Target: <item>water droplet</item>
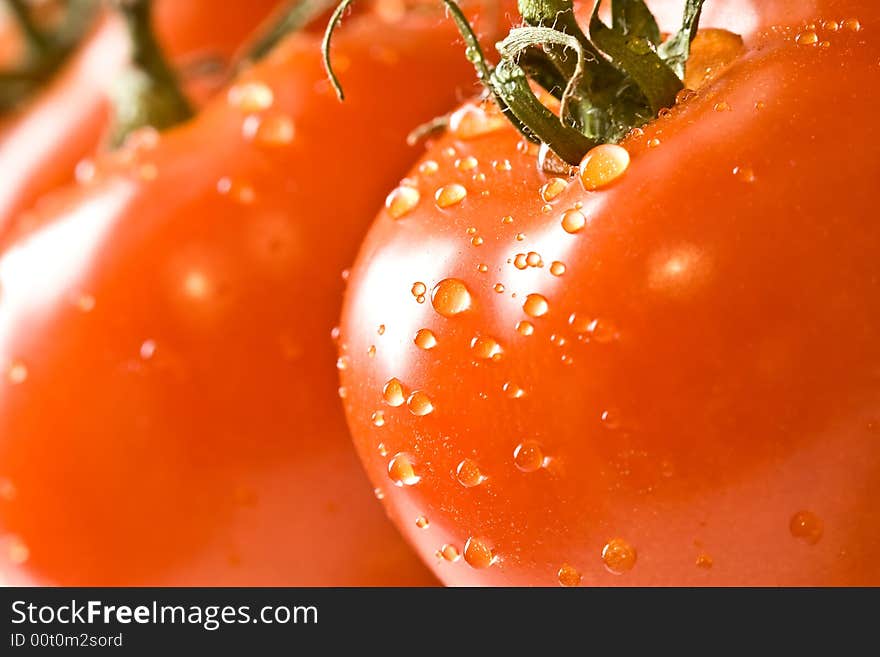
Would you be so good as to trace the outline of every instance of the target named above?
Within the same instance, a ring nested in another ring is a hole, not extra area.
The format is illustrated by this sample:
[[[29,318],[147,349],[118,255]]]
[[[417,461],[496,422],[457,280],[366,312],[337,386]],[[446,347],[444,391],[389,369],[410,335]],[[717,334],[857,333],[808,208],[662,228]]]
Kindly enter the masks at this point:
[[[340,399],[345,399],[347,396],[347,388],[343,386],[339,386],[337,390],[337,393]]]
[[[534,332],[534,325],[530,322],[526,320],[517,322],[516,329],[521,335],[527,336],[531,336]]]
[[[862,26],[859,20],[855,18],[851,18],[844,21],[844,27],[848,30],[854,32],[858,32],[862,30]]]
[[[414,338],[414,344],[421,349],[426,350],[433,349],[437,344],[437,340],[433,332],[428,329],[424,328],[419,330],[418,330]]]
[[[832,20],[827,20],[822,23],[822,28],[827,31],[833,32],[837,32],[840,28],[840,24],[836,21]]]
[[[586,216],[580,211],[576,209],[570,209],[563,213],[561,223],[562,227],[567,233],[576,234],[584,228],[587,222]]]
[[[560,586],[567,587],[575,587],[580,585],[582,577],[579,571],[569,564],[563,564],[559,569],[557,573],[557,578]]]
[[[450,544],[444,544],[440,549],[437,554],[437,556],[449,562],[456,562],[460,557],[458,549],[454,546]]]
[[[566,269],[565,264],[560,261],[555,261],[551,263],[550,269],[550,273],[554,276],[560,277],[565,273]]]
[[[695,565],[700,568],[707,569],[711,569],[713,565],[713,560],[711,556],[703,553],[698,555],[695,561]]]
[[[428,518],[423,515],[417,517],[415,521],[416,526],[421,529],[428,529],[430,525]]]
[[[526,254],[522,253],[518,253],[515,257],[513,263],[516,268],[520,270],[525,270],[528,266],[526,259]]]
[[[491,549],[486,541],[479,538],[471,537],[467,539],[464,548],[464,556],[465,560],[472,568],[479,569],[485,569],[494,563],[495,558]]]
[[[374,491],[374,495],[379,501],[383,500],[385,496],[383,491],[380,488],[376,487],[378,488],[374,488],[373,493]]]
[[[752,168],[748,167],[744,167],[736,166],[733,170],[733,174],[740,182],[747,183],[753,183],[756,179],[755,173]]]
[[[474,246],[479,246],[483,244],[483,238],[479,236],[476,236],[471,239],[471,244]]]
[[[216,188],[219,193],[225,196],[228,196],[237,202],[246,205],[253,203],[256,197],[254,188],[249,184],[245,182],[237,180],[233,180],[227,177],[224,177],[218,180]]]
[[[290,117],[283,114],[274,114],[267,116],[250,115],[246,118],[243,124],[243,137],[260,145],[269,147],[284,146],[292,143],[295,135],[295,129],[293,121]]]
[[[388,465],[388,470],[389,476],[394,484],[399,487],[406,486],[411,486],[417,484],[421,478],[416,472],[412,458],[408,454],[402,453],[397,453],[391,460]]]
[[[75,303],[78,308],[83,312],[89,312],[93,310],[96,304],[96,300],[95,297],[89,294],[82,294],[76,299]]]
[[[439,166],[437,162],[433,160],[426,160],[419,165],[418,170],[420,174],[428,176],[435,174],[439,170]]]
[[[543,262],[540,255],[536,252],[532,251],[526,255],[526,262],[528,266],[538,268],[543,266]]]
[[[153,339],[148,339],[143,342],[140,347],[139,353],[141,358],[145,360],[151,359],[155,353],[156,349],[156,343]]]
[[[472,104],[466,104],[451,114],[449,120],[449,130],[457,138],[467,140],[476,138],[507,126],[507,120],[499,113],[492,111],[487,111],[483,107]]]
[[[543,452],[541,445],[535,441],[528,440],[518,444],[514,451],[514,462],[516,466],[520,471],[528,473],[534,472],[544,467],[546,463],[546,458]]]
[[[499,282],[494,285],[493,290],[497,293],[503,293],[505,290],[505,286],[501,283]]]
[[[824,531],[824,523],[817,515],[809,511],[799,511],[792,516],[790,523],[790,531],[793,537],[800,539],[811,545],[818,543],[822,536]]]
[[[371,344],[367,351],[367,354],[369,358],[374,358],[376,354],[376,346]]]
[[[457,183],[452,183],[438,188],[435,193],[435,199],[436,205],[440,208],[448,208],[461,202],[467,196],[467,191],[465,187]]]
[[[392,378],[383,386],[383,398],[386,404],[393,407],[399,407],[405,403],[406,393],[403,385],[398,378]]]
[[[513,223],[513,217],[509,215],[505,216],[501,218],[501,223],[504,224],[509,224]]]
[[[426,293],[427,289],[424,283],[420,282],[415,282],[411,288],[411,292],[414,297],[418,297],[423,295]]]
[[[600,416],[600,420],[605,428],[611,430],[617,430],[620,426],[620,419],[619,414],[616,410],[610,409],[602,412]]]
[[[22,361],[13,361],[8,368],[7,373],[7,378],[10,384],[17,385],[23,383],[28,377],[28,368]]]
[[[384,443],[380,442],[377,446],[377,450],[380,456],[384,457],[387,456],[388,451]]]
[[[449,278],[441,281],[433,288],[431,301],[434,308],[437,313],[445,317],[452,317],[468,310],[471,305],[471,296],[466,286],[461,280],[453,278]]]
[[[554,199],[562,193],[568,187],[568,181],[558,177],[554,177],[542,186],[540,191],[541,197],[544,201],[548,202]]]
[[[398,219],[404,216],[410,212],[418,205],[420,198],[418,190],[411,186],[398,186],[386,197],[385,206],[390,216],[394,219]]]
[[[589,191],[600,189],[612,183],[625,173],[630,163],[630,156],[626,149],[618,145],[612,144],[602,144],[590,150],[584,157],[579,166],[579,175],[584,188]]]
[[[662,141],[658,138],[652,138],[647,141],[647,146],[650,148],[656,148],[660,146]]]
[[[732,110],[731,106],[725,101],[716,102],[713,108],[715,112],[727,112]]]
[[[681,105],[691,100],[697,96],[697,94],[693,89],[687,88],[683,88],[676,94],[675,101],[675,105]],[[630,136],[641,136],[645,133],[637,128],[630,132]],[[640,132],[633,134],[637,130]]]
[[[26,545],[19,537],[11,536],[7,540],[7,553],[9,561],[15,565],[21,565],[28,561],[30,554],[29,548]]]
[[[815,45],[818,41],[818,36],[815,31],[809,30],[798,33],[795,40],[798,45]]]
[[[481,359],[485,360],[489,359],[497,361],[502,357],[503,350],[500,344],[493,338],[488,336],[478,335],[472,339],[470,345],[475,357]]]
[[[482,474],[477,464],[472,460],[466,458],[459,463],[456,469],[456,478],[461,485],[467,488],[478,486],[486,479]]]
[[[487,273],[489,268],[487,267],[489,266],[483,263],[480,263],[477,268],[479,272],[483,273]]]
[[[510,171],[512,168],[510,161],[506,159],[496,160],[492,161],[492,167],[497,171]]]
[[[380,410],[376,410],[371,416],[371,420],[374,426],[379,427],[384,426],[385,422],[384,412]]]
[[[377,330],[378,335],[382,336],[385,332],[386,328],[384,324],[380,324]]]
[[[469,171],[474,169],[479,165],[478,160],[472,156],[468,156],[463,158],[457,159],[454,163],[454,167],[459,170],[464,171]]]
[[[349,364],[349,358],[343,355],[338,358],[336,366],[338,370],[344,370],[348,368]]]
[[[523,241],[525,238],[525,234],[523,233],[517,233],[515,236],[515,240],[518,241]]]
[[[518,399],[524,396],[525,392],[523,388],[514,383],[510,382],[503,383],[502,389],[505,394],[508,398],[514,399]]]
[[[616,538],[609,541],[604,547],[601,554],[605,566],[611,573],[618,574],[624,573],[632,569],[636,561],[636,550],[624,540],[619,538]]]
[[[415,391],[407,398],[407,405],[411,413],[416,416],[424,416],[430,414],[434,409],[432,401],[428,395],[421,391]]]
[[[272,106],[274,99],[274,95],[272,89],[260,82],[246,82],[233,85],[227,92],[227,101],[229,105],[243,112],[250,113],[265,110]]]
[[[523,305],[524,312],[530,316],[536,318],[546,315],[549,310],[549,305],[547,299],[540,294],[534,293],[528,295]]]

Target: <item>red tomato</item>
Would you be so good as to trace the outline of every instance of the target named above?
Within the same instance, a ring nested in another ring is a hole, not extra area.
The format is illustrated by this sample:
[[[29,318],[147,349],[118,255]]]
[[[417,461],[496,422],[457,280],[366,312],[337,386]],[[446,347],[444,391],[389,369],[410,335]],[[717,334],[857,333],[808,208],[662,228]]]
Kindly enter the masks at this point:
[[[448,107],[473,78],[451,24],[438,11],[393,17],[369,12],[347,20],[334,39],[335,62],[346,88],[346,102],[340,105],[324,76],[316,34],[293,35],[192,122],[155,139],[148,135],[99,170],[92,184],[58,195],[0,258],[0,362],[4,392],[0,397],[0,517],[7,549],[0,551],[0,575],[7,580],[61,584],[252,585],[423,585],[435,582],[384,516],[352,450],[338,396],[331,331],[340,313],[343,268],[352,261],[365,222],[413,154],[403,139],[408,131]]]
[[[0,235],[6,234],[15,216],[22,211],[31,207],[40,196],[60,185],[72,180],[77,162],[94,154],[106,133],[111,111],[107,94],[108,87],[128,63],[128,39],[121,21],[115,16],[103,16],[83,44],[51,82],[4,131],[0,140],[0,168],[4,173],[0,182]],[[280,0],[250,0],[246,2],[216,2],[212,0],[161,0],[156,3],[154,23],[158,38],[171,58],[179,62],[191,61],[194,56],[207,55],[228,59],[249,33]],[[204,101],[205,87],[197,84],[190,85],[190,91],[199,91]]]
[[[349,279],[339,342],[345,408],[360,456],[398,526],[447,585],[880,585],[880,226],[874,218],[880,162],[880,127],[876,121],[880,12],[871,2],[779,2],[764,16],[739,2],[727,2],[715,16],[738,15],[747,37],[745,52],[718,78],[624,144],[632,160],[616,183],[588,192],[577,177],[556,178],[537,169],[535,150],[489,112],[466,108],[467,124],[439,139],[395,191],[368,235]]]

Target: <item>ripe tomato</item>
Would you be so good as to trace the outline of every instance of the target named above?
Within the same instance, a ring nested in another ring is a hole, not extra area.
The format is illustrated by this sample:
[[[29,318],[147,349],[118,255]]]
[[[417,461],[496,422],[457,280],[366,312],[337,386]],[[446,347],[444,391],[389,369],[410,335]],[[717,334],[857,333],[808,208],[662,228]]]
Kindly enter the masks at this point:
[[[111,111],[107,94],[107,88],[128,63],[128,39],[121,21],[114,15],[104,15],[78,50],[43,91],[13,120],[6,126],[0,138],[0,168],[4,173],[0,183],[0,235],[5,235],[17,213],[31,207],[40,196],[60,185],[72,180],[77,162],[94,154],[106,134]],[[183,64],[201,56],[228,58],[279,0],[216,3],[212,0],[160,0],[155,3],[154,23],[158,38],[173,61]],[[204,100],[208,87],[195,78],[187,89],[199,100]]]
[[[339,342],[347,418],[363,463],[397,524],[444,583],[455,585],[879,585],[880,566],[880,226],[873,218],[880,159],[880,127],[875,119],[880,41],[880,11],[868,2],[778,2],[764,15],[740,2],[723,3],[716,16],[737,15],[746,38],[745,50],[718,78],[623,143],[632,160],[616,183],[587,192],[579,179],[539,172],[534,148],[488,110],[461,109],[466,120],[435,143],[396,190],[368,235],[349,279]]]
[[[443,111],[474,81],[453,26],[434,10],[404,15],[369,12],[348,19],[333,40],[334,62],[347,91],[340,105],[323,73],[317,34],[293,35],[192,121],[159,137],[146,132],[99,170],[89,185],[55,195],[0,257],[0,362],[4,392],[0,397],[0,519],[7,549],[0,550],[0,577],[60,584],[275,585],[409,585],[435,582],[384,516],[352,450],[339,400],[331,331],[340,314],[343,268],[352,262],[365,219],[381,204],[385,191],[414,158],[404,139],[409,130]]]

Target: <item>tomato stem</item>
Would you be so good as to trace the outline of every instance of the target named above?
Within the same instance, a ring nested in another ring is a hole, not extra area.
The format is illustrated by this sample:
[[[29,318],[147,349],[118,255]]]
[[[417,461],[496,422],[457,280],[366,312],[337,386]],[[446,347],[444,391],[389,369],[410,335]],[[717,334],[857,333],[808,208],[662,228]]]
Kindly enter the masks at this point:
[[[302,29],[334,6],[337,0],[301,0],[287,4],[266,22],[268,26],[244,51],[238,58],[238,62],[235,68],[239,70],[258,61],[268,54],[287,35]]]
[[[165,58],[153,32],[151,21],[151,0],[114,0],[113,4],[125,20],[131,44],[131,68],[116,81],[112,92],[116,112],[114,129],[111,140],[114,146],[120,145],[128,134],[142,127],[151,126],[160,130],[169,128],[192,117],[193,111],[179,84],[177,77]]]
[[[508,37],[496,45],[501,61],[494,68],[488,65],[469,24],[453,0],[443,0],[465,41],[467,58],[474,63],[479,78],[493,96],[505,115],[527,139],[547,144],[555,154],[570,164],[577,164],[588,150],[598,144],[618,142],[632,129],[650,121],[664,108],[671,106],[680,90],[691,42],[696,33],[704,0],[686,0],[681,30],[661,44],[659,27],[643,0],[612,0],[612,23],[609,27],[599,17],[600,1],[596,0],[586,34],[576,22],[572,0],[519,0],[518,7],[527,27],[512,29]],[[552,114],[535,94],[531,83],[536,83],[560,101],[559,115]]]

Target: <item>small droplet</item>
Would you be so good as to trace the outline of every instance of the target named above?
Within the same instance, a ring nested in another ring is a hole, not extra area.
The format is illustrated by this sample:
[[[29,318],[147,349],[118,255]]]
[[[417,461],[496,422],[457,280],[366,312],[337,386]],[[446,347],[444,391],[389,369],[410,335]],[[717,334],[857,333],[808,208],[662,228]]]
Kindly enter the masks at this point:
[[[628,151],[621,146],[613,144],[602,144],[590,150],[584,157],[579,166],[579,175],[584,188],[589,191],[600,189],[609,185],[625,173],[630,163],[630,157]]]
[[[383,399],[385,403],[392,407],[398,407],[404,404],[406,399],[406,393],[403,385],[398,378],[392,378],[383,386]]]
[[[517,322],[516,329],[521,335],[527,336],[531,336],[534,332],[534,325],[530,322],[526,320]]]
[[[30,554],[30,550],[22,540],[15,536],[8,537],[7,550],[8,560],[15,565],[21,565],[28,561]]]
[[[260,82],[247,82],[233,85],[227,93],[227,101],[229,105],[243,112],[249,113],[256,112],[268,109],[274,103],[274,95],[271,88]]]
[[[249,184],[245,182],[237,180],[233,180],[227,177],[224,177],[218,180],[216,188],[219,193],[232,199],[244,205],[249,205],[254,202],[256,195],[254,188]]]
[[[470,345],[474,355],[476,358],[486,360],[499,360],[502,356],[503,350],[500,344],[492,337],[482,335],[478,335],[471,339]]]
[[[380,410],[376,410],[371,416],[371,420],[374,426],[379,427],[384,426],[385,422],[384,412]]]
[[[418,330],[414,338],[414,344],[421,349],[426,350],[433,349],[437,344],[437,340],[433,332],[428,329],[424,328],[419,330]]]
[[[283,114],[273,114],[268,116],[262,116],[252,115],[246,118],[243,125],[243,134],[245,138],[260,145],[271,147],[284,146],[292,143],[295,135],[295,127],[291,118]]]
[[[795,40],[798,45],[813,45],[817,43],[819,39],[815,31],[809,30],[798,33]]]
[[[385,444],[380,442],[377,446],[377,450],[380,456],[384,457],[387,456],[388,451],[386,446],[385,445]]]
[[[523,241],[525,238],[525,234],[523,233],[517,233],[515,236],[515,240],[518,241]]]
[[[421,391],[415,391],[407,398],[407,405],[411,413],[416,416],[424,416],[430,414],[434,409],[432,401],[428,395]]]
[[[620,420],[619,413],[615,410],[604,410],[600,416],[600,420],[605,428],[611,430],[617,430],[620,426]]]
[[[711,569],[713,565],[713,560],[711,556],[703,553],[698,555],[695,561],[695,565],[700,568],[707,569]]]
[[[488,265],[484,264],[485,263],[480,263],[477,268],[479,272],[483,273],[487,273],[489,268]]]
[[[579,586],[582,580],[582,577],[579,571],[569,564],[563,564],[559,569],[557,573],[557,578],[560,586],[567,587],[574,587]]]
[[[464,171],[469,171],[475,169],[478,165],[478,160],[472,156],[468,156],[463,158],[457,159],[454,163],[454,167],[459,170]]]
[[[576,209],[568,209],[562,216],[561,224],[563,229],[568,233],[575,234],[582,230],[585,226],[587,222],[586,216],[580,211]]]
[[[367,354],[369,358],[374,358],[376,354],[376,346],[374,345],[370,345],[370,346],[367,350]]]
[[[444,544],[440,549],[437,554],[437,556],[449,562],[456,562],[460,557],[458,549],[454,546],[450,544]]]
[[[691,100],[697,96],[697,94],[694,90],[687,88],[683,88],[676,94],[675,101],[675,105],[681,105]],[[630,132],[630,137],[641,136],[645,133],[637,128]],[[639,131],[635,134],[632,134],[636,131]]]
[[[464,459],[458,465],[456,469],[456,478],[461,485],[467,488],[478,486],[486,479],[482,474],[477,464],[472,459]]]
[[[540,444],[531,440],[520,443],[514,450],[514,462],[516,466],[520,471],[528,473],[534,472],[544,467],[546,459]]]
[[[428,176],[435,174],[439,170],[439,166],[437,162],[433,160],[426,160],[419,165],[418,170],[420,174]]]
[[[790,531],[793,537],[800,539],[811,545],[818,543],[822,536],[824,531],[824,523],[817,515],[809,511],[799,511],[792,516],[790,523]]]
[[[379,500],[383,500],[385,496],[383,491],[379,488],[374,488],[373,492],[375,497]]]
[[[566,269],[565,264],[560,261],[555,261],[551,263],[550,269],[550,273],[554,276],[560,277],[565,273]]]
[[[851,18],[844,21],[844,27],[848,30],[854,32],[859,32],[862,30],[862,26],[859,20],[855,18]]]
[[[423,296],[426,293],[427,289],[424,283],[420,282],[417,282],[412,285],[411,290],[412,295],[415,297]]]
[[[153,339],[148,339],[143,342],[140,347],[139,353],[141,358],[145,360],[151,359],[155,353],[156,349],[156,343]]]
[[[445,317],[452,317],[468,310],[471,305],[471,296],[466,286],[461,280],[453,278],[449,278],[441,281],[434,287],[431,298],[432,304],[436,312]]]
[[[534,293],[528,295],[523,305],[523,309],[526,314],[532,317],[537,318],[546,315],[549,310],[549,305],[547,299],[541,294]]]
[[[388,465],[388,470],[389,476],[394,484],[399,487],[406,486],[411,486],[417,484],[421,478],[416,472],[412,459],[408,454],[402,453],[397,453],[391,460]]]
[[[715,112],[726,112],[731,111],[731,106],[725,101],[716,102],[713,108]]]
[[[502,390],[508,398],[514,399],[518,399],[524,396],[525,392],[521,386],[511,382],[507,382],[502,385]]]
[[[380,324],[377,329],[377,334],[381,336],[385,333],[386,328],[384,324]]]
[[[474,246],[478,246],[482,245],[484,241],[482,237],[478,236],[476,236],[471,239],[471,244]]]
[[[415,521],[416,526],[421,529],[428,529],[430,525],[428,518],[423,515],[417,517]]]
[[[411,186],[401,185],[393,190],[386,198],[385,202],[385,206],[390,216],[394,219],[400,219],[414,209],[418,204],[420,199],[420,195],[417,189]]]
[[[604,547],[601,554],[604,563],[606,567],[611,573],[618,574],[622,574],[632,569],[636,561],[636,550],[624,540],[619,538],[615,538],[608,542]]]
[[[554,199],[562,193],[568,187],[568,181],[558,177],[554,177],[542,186],[540,191],[541,197],[544,201],[548,202]]]
[[[497,171],[510,171],[512,168],[510,161],[506,159],[500,160],[494,160],[492,163],[492,167]]]
[[[526,254],[522,253],[518,253],[515,257],[513,263],[517,269],[522,270],[527,269],[528,265],[526,258]]]
[[[348,368],[349,364],[349,357],[342,355],[337,360],[336,366],[338,370],[344,370]]]
[[[464,556],[465,560],[472,568],[479,569],[484,569],[492,565],[495,560],[493,553],[486,541],[480,538],[470,537],[466,542],[464,548]]]
[[[505,216],[501,218],[501,223],[504,224],[509,224],[513,223],[513,217],[509,215]]]
[[[658,138],[652,138],[647,141],[647,147],[652,148],[656,148],[660,146],[662,141]]]
[[[13,361],[8,368],[7,373],[8,382],[14,385],[17,385],[25,382],[28,376],[28,368],[22,361]]]
[[[472,104],[467,104],[452,113],[449,118],[449,130],[455,137],[465,140],[473,139],[505,127],[508,123],[503,116],[494,112],[487,112],[483,107]]]
[[[755,174],[752,168],[748,167],[744,167],[736,166],[733,170],[733,174],[740,182],[747,183],[753,183],[756,178]]]
[[[466,188],[458,183],[452,183],[438,188],[435,193],[435,201],[437,206],[442,209],[450,207],[463,201],[467,194]]]
[[[338,397],[341,399],[345,399],[347,396],[347,388],[344,386],[339,386],[337,390]]]

